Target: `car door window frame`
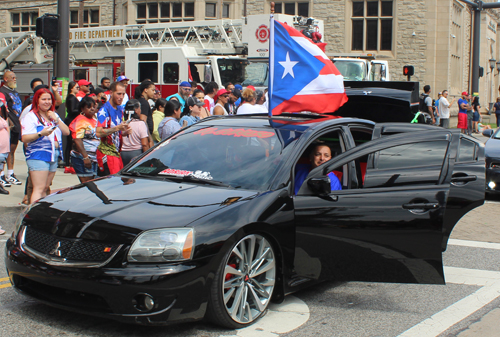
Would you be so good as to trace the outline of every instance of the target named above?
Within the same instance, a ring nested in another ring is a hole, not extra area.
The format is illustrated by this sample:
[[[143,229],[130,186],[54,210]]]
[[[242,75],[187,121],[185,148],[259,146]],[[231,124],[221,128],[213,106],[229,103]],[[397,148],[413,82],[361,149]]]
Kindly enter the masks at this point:
[[[317,168],[313,169],[306,178],[300,189],[302,191],[302,187],[310,177],[311,173],[323,167],[339,156],[343,155],[343,154],[348,151],[351,142],[347,140],[350,135],[348,132],[348,127],[343,125],[335,125],[319,131],[310,136],[306,143],[302,147],[298,152],[292,163],[292,181],[291,192],[293,196],[294,194],[295,186],[296,166],[310,145],[316,141],[323,135],[337,131],[339,132],[340,145],[343,152],[340,154],[334,157]]]
[[[446,132],[435,133],[429,132],[419,132],[418,134],[412,133],[413,137],[408,137],[408,134],[399,134],[377,139],[365,145],[352,148],[346,151],[341,155],[336,157],[311,171],[304,181],[303,185],[300,189],[297,195],[314,195],[316,194],[307,187],[307,181],[312,178],[316,178],[324,176],[335,168],[342,166],[354,161],[358,158],[369,154],[369,161],[373,154],[378,153],[384,149],[399,145],[408,144],[417,141],[426,141],[447,140],[449,144],[443,159],[442,170],[437,185],[441,184],[444,178],[445,172],[443,172],[443,168],[447,167],[447,163],[450,153],[452,137],[450,133]],[[336,194],[343,193],[347,191],[359,191],[361,188],[356,187],[345,190],[332,191],[332,194]],[[356,172],[349,172],[351,180],[355,178],[357,186],[360,186]],[[385,187],[373,187],[376,189]],[[396,187],[387,187],[391,189]],[[364,189],[369,190],[370,188]]]

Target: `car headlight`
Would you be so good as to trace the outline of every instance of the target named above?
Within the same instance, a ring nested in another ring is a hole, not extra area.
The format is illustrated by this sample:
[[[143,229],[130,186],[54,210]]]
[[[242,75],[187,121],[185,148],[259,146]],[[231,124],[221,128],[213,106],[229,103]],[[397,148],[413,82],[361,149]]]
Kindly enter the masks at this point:
[[[169,262],[189,260],[192,258],[194,246],[194,230],[189,228],[170,228],[166,229],[158,229],[146,231],[138,236],[133,243],[128,253],[128,262]]]

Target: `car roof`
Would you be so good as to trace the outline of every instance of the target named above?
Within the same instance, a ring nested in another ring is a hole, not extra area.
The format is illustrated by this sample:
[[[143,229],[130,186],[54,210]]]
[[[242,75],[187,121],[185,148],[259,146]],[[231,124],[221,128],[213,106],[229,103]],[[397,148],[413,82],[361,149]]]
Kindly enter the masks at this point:
[[[344,118],[325,114],[305,113],[285,113],[278,116],[274,116],[270,119],[267,114],[257,113],[259,114],[232,115],[226,116],[214,116],[202,120],[196,125],[205,124],[209,124],[214,126],[231,127],[271,128],[278,129],[285,129],[291,131],[296,131],[303,132],[320,127],[325,127],[329,125],[352,123],[361,123],[373,126],[376,124],[372,121],[355,118]]]

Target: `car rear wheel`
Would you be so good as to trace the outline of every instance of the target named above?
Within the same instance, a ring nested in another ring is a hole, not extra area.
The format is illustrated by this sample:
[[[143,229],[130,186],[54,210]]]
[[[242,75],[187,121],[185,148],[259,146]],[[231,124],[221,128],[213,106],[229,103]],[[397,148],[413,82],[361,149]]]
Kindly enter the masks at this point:
[[[264,237],[258,234],[251,234],[243,238],[232,247],[226,254],[218,270],[212,286],[210,302],[207,316],[215,323],[230,328],[239,328],[251,324],[265,314],[271,299],[275,285],[276,275],[276,263],[274,250],[270,242]]]

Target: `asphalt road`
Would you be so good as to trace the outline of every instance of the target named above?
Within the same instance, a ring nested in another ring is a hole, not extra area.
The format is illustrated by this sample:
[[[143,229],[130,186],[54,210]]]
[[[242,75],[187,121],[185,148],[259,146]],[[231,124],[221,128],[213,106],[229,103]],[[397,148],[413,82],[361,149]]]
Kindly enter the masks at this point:
[[[38,336],[204,336],[301,336],[461,336],[497,336],[500,329],[500,234],[496,219],[500,213],[499,199],[489,202],[465,216],[457,225],[452,235],[452,239],[444,257],[447,285],[422,285],[354,282],[341,283],[327,282],[300,292],[288,298],[291,303],[274,306],[266,316],[250,328],[239,330],[225,330],[206,322],[165,327],[147,327],[126,325],[112,321],[67,312],[46,306],[16,293],[9,284],[4,266],[4,251],[2,250],[0,260],[0,336],[32,336],[35,331]],[[0,224],[10,232],[20,208],[15,207],[0,208]],[[0,244],[4,244],[7,236],[0,236]]]

